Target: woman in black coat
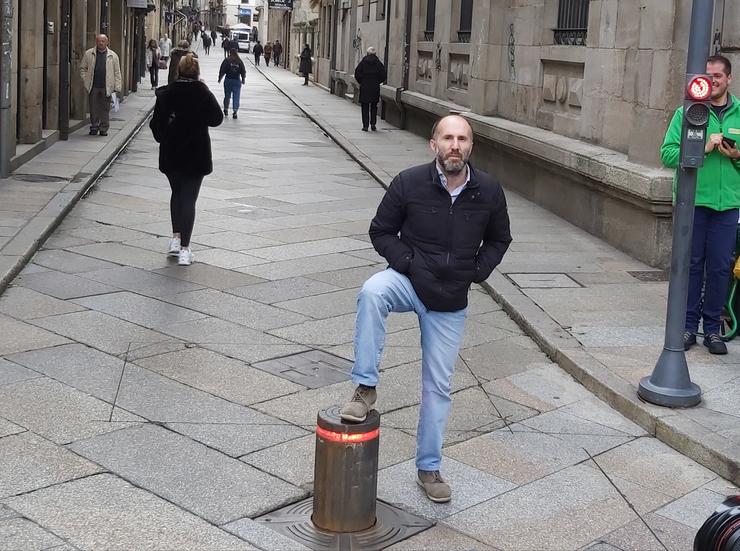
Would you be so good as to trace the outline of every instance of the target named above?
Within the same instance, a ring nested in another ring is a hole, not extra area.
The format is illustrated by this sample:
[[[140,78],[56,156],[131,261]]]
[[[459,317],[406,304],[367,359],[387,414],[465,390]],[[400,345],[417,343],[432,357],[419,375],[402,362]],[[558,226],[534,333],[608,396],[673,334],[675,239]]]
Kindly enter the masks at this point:
[[[304,75],[304,85],[308,85],[309,75],[312,71],[312,52],[308,44],[305,44],[303,49],[300,55],[300,59],[299,72]]]
[[[208,128],[222,124],[223,116],[220,105],[205,83],[201,81],[198,60],[191,54],[187,54],[179,63],[179,77],[175,82],[156,90],[156,103],[150,126],[156,141],[160,143],[159,170],[167,176],[172,190],[170,205],[173,233],[168,250],[169,255],[178,257],[178,265],[190,265],[194,259],[189,247],[195,219],[195,205],[204,176],[212,172],[212,154]]]
[[[383,64],[378,58],[374,47],[367,48],[367,54],[356,67],[354,75],[360,86],[359,100],[361,105],[362,119],[362,130],[367,132],[369,123],[373,131],[376,131],[377,112],[377,108],[380,97],[380,86],[386,79],[386,70]]]

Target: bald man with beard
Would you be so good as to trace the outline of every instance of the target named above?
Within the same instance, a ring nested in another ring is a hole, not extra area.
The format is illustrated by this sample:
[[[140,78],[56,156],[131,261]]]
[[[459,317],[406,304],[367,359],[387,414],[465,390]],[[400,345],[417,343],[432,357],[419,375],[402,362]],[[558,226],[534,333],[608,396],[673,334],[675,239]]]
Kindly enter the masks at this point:
[[[431,501],[441,503],[451,501],[451,489],[440,473],[443,440],[451,404],[451,380],[462,340],[470,285],[484,281],[501,261],[511,241],[509,220],[504,192],[498,182],[487,173],[473,167],[468,161],[473,147],[473,132],[467,120],[458,115],[448,115],[435,123],[429,144],[435,156],[432,162],[404,170],[395,177],[382,200],[370,225],[369,235],[376,251],[388,261],[388,268],[370,277],[364,284],[358,296],[355,341],[355,357],[351,380],[358,385],[351,400],[341,407],[340,414],[344,422],[363,422],[376,401],[380,364],[384,343],[387,318],[390,312],[415,312],[419,319],[422,352],[421,369],[422,390],[416,454],[417,482]]]

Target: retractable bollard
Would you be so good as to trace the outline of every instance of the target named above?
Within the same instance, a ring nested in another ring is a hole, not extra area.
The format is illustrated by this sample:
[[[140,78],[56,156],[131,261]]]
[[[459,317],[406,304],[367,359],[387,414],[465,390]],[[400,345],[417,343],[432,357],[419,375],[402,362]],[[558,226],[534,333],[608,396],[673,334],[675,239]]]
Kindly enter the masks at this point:
[[[352,424],[343,422],[339,415],[339,405],[319,411],[317,418],[313,508],[312,521],[317,528],[332,532],[355,532],[371,528],[376,523],[376,507],[380,414],[372,409],[363,423]]]

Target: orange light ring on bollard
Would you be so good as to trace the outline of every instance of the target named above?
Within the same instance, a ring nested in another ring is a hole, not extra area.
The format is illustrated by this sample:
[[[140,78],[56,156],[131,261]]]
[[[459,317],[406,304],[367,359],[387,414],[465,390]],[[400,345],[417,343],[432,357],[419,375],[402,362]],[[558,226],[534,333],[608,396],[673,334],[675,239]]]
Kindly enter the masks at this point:
[[[317,426],[316,429],[316,434],[323,439],[334,442],[347,443],[359,443],[369,441],[378,438],[380,430],[377,428],[368,432],[362,433],[341,433],[327,430]]]

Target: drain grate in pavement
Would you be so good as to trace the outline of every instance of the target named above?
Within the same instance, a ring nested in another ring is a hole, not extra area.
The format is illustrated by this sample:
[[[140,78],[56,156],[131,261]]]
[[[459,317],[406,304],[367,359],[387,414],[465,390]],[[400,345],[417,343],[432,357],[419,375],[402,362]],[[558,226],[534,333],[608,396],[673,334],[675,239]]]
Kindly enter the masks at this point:
[[[67,179],[63,177],[49,175],[37,174],[13,174],[12,179],[21,181],[37,183],[41,183],[60,182],[67,181]]]
[[[309,351],[264,361],[252,364],[254,367],[310,388],[317,388],[351,379],[349,375],[353,364],[349,360],[318,350]]]
[[[317,551],[337,550],[346,551],[358,551],[383,549],[410,537],[431,527],[433,523],[377,500],[376,512],[377,520],[374,526],[364,531],[349,533],[333,533],[320,530],[311,521],[313,497],[306,499],[255,519],[279,533]]]
[[[640,281],[647,282],[661,282],[669,280],[669,275],[667,272],[660,270],[654,270],[650,271],[628,271],[627,273]]]

